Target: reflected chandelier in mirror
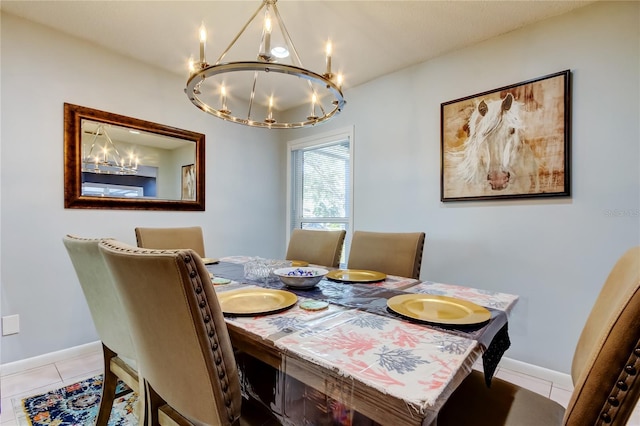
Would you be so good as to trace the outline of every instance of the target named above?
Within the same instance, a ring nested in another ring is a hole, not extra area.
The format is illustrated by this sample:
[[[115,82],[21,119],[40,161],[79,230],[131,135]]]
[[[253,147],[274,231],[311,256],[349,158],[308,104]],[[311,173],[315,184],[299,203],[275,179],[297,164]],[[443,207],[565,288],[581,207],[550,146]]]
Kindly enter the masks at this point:
[[[66,103],[64,107],[64,154],[65,208],[176,210],[205,210],[204,134],[179,129],[164,125]]]

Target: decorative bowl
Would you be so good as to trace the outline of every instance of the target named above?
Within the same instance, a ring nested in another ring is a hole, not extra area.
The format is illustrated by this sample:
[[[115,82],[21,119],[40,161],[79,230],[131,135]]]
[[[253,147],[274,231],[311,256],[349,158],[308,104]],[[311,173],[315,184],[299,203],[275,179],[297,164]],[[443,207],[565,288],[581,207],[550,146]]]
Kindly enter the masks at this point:
[[[300,289],[307,289],[316,286],[321,279],[328,273],[328,270],[316,267],[288,267],[274,270],[273,273],[280,278],[281,281],[287,286]]]

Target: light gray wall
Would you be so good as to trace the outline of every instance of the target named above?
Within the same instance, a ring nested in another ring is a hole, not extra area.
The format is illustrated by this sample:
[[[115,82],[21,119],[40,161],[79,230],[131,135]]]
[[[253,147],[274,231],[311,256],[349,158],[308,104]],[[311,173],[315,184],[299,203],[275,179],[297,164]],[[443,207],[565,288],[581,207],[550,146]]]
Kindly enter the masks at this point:
[[[242,254],[279,257],[284,238],[284,200],[280,194],[284,159],[275,132],[266,132],[223,122],[198,110],[188,101],[183,91],[186,78],[154,70],[144,64],[106,51],[98,47],[3,13],[1,29],[1,184],[0,260],[2,267],[0,278],[2,316],[20,314],[20,334],[2,337],[1,363],[6,363],[94,341],[97,337],[73,269],[62,244],[62,237],[68,233],[90,237],[110,236],[135,245],[134,226],[184,226],[199,225],[203,227],[207,254],[213,257]],[[206,212],[172,212],[63,209],[63,105],[68,102],[206,134]]]
[[[592,305],[613,263],[629,247],[640,244],[640,157],[639,110],[640,86],[640,2],[601,2],[568,14],[510,33],[351,89],[346,88],[347,107],[337,119],[314,130],[297,130],[286,139],[296,139],[314,132],[355,124],[354,205],[354,229],[378,231],[424,231],[427,235],[421,279],[453,283],[518,294],[521,298],[510,321],[511,348],[505,356],[568,373],[576,341]],[[440,103],[571,68],[573,80],[572,159],[572,198],[565,199],[440,203]]]

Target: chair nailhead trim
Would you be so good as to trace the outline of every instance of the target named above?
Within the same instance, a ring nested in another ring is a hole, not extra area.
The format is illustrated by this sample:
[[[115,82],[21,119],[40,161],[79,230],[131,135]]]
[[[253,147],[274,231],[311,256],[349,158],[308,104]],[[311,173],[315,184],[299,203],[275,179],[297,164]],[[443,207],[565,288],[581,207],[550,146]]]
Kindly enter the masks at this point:
[[[229,422],[233,423],[235,416],[231,397],[228,393],[229,389],[229,385],[226,379],[226,369],[216,336],[215,324],[212,322],[211,309],[206,298],[205,294],[203,294],[203,285],[199,278],[197,267],[191,261],[193,257],[185,255],[184,260],[189,272],[192,285],[196,294],[198,305],[202,320],[206,328],[210,343],[210,347],[213,353],[216,368],[220,382],[220,388],[223,394],[228,418]]]
[[[632,387],[637,386],[636,379],[637,372],[640,367],[640,345],[637,345],[633,350],[624,366],[621,370],[618,379],[610,392],[606,402],[599,416],[600,420],[597,424],[610,424],[615,420],[621,405],[621,401],[625,401],[627,391]]]

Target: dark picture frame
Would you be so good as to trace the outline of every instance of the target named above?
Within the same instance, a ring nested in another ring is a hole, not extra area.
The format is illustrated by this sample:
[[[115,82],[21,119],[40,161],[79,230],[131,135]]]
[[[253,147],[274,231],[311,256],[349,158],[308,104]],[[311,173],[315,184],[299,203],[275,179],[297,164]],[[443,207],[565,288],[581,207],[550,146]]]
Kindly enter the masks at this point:
[[[560,72],[447,102],[441,104],[441,201],[493,200],[541,197],[570,197],[570,154],[571,94],[570,69]]]
[[[187,201],[194,201],[196,198],[196,168],[195,164],[190,164],[182,166],[181,181],[181,194],[182,200]]]

